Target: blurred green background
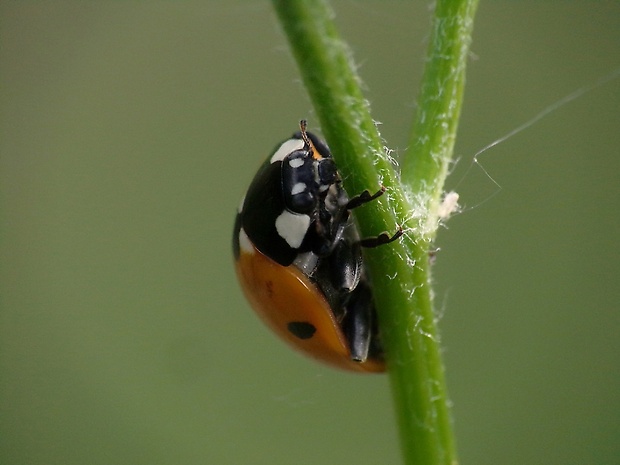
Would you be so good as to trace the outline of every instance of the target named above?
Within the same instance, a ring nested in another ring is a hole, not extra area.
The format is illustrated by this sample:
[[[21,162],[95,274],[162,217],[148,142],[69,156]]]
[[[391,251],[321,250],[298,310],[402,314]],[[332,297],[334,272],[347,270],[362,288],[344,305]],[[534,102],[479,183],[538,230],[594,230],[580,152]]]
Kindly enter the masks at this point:
[[[213,1],[209,2],[3,2],[0,6],[1,217],[0,258],[0,464],[42,464],[399,464],[400,455],[387,377],[354,375],[331,370],[291,352],[263,327],[240,295],[231,264],[230,237],[235,208],[255,170],[277,141],[292,133],[303,116],[316,131],[316,118],[268,2]],[[435,272],[436,294],[461,461],[465,464],[615,464],[620,462],[620,303],[619,266],[620,79],[591,91],[478,158],[502,190],[473,161],[476,152],[574,90],[594,83],[620,65],[620,2],[481,1],[475,29],[464,108],[456,150],[459,159],[447,187],[456,188],[466,209],[441,231]],[[429,31],[428,2],[342,1],[336,3],[337,24],[354,51],[377,120],[390,148],[404,149]]]

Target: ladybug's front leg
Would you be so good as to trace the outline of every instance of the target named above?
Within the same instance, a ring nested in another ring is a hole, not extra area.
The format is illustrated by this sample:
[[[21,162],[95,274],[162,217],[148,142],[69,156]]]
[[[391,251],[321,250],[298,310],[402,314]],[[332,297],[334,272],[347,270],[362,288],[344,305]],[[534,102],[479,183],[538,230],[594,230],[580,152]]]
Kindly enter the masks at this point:
[[[402,227],[398,227],[400,228],[391,236],[386,232],[379,234],[378,236],[366,238],[359,241],[360,247],[371,248],[378,247],[378,246],[391,243],[399,238],[403,235],[403,231]]]
[[[379,197],[385,193],[386,189],[384,186],[381,186],[381,189],[375,193],[371,195],[368,190],[363,191],[361,194],[357,195],[349,200],[346,206],[347,210],[351,210],[367,203]]]

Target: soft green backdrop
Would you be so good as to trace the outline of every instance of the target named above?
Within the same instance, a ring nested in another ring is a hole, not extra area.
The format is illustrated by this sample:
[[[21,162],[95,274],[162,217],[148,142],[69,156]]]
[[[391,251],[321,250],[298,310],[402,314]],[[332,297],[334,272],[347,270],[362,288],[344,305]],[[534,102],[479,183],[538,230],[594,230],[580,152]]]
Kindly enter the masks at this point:
[[[387,377],[351,375],[320,366],[288,350],[261,325],[242,298],[231,267],[230,236],[235,208],[255,169],[277,141],[293,132],[300,117],[317,123],[268,2],[75,2],[3,2],[0,7],[0,226],[0,463],[8,465],[137,464],[397,464],[400,460]],[[435,275],[449,385],[463,464],[616,464],[620,459],[620,304],[619,266],[620,79],[594,90],[478,158],[501,187],[500,192],[477,164],[467,171],[477,151],[574,90],[593,83],[620,65],[620,2],[482,1],[475,29],[461,129],[456,150],[460,161],[448,183],[459,191],[466,210],[441,230]],[[337,22],[354,51],[374,110],[390,148],[404,148],[429,30],[428,2],[337,1]]]

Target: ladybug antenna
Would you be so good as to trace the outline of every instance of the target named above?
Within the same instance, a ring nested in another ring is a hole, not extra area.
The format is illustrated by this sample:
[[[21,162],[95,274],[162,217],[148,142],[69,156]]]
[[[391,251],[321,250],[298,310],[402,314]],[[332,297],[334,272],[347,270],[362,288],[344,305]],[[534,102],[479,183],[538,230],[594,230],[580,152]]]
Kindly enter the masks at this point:
[[[306,131],[307,125],[307,120],[300,120],[300,130],[301,136],[305,146],[309,147],[313,158],[318,160],[322,158],[322,156],[316,149],[310,138],[308,136]]]
[[[304,142],[304,144],[313,149],[314,152],[314,147],[312,143],[307,135],[306,131],[307,125],[307,121],[304,119],[302,119],[299,124],[300,124],[300,130],[302,139]]]

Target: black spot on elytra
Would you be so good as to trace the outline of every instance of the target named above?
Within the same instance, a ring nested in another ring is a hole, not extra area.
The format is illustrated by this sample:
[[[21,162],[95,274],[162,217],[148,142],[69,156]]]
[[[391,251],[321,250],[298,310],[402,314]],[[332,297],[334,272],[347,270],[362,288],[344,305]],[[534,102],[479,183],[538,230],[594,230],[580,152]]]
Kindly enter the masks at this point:
[[[287,326],[288,330],[295,336],[300,339],[308,339],[312,338],[316,331],[316,327],[310,323],[306,322],[290,322]]]

